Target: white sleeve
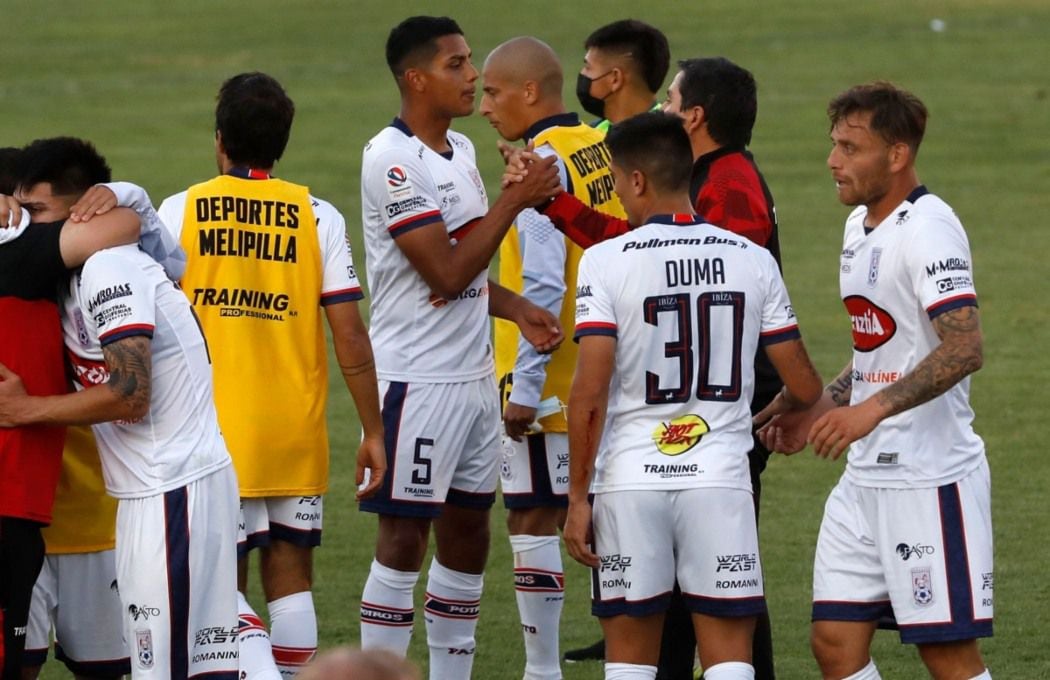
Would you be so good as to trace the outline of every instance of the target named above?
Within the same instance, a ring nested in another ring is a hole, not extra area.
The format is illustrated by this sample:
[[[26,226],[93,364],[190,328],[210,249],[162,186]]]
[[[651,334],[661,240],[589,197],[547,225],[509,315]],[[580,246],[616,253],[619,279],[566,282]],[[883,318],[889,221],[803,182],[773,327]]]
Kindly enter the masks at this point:
[[[140,267],[112,250],[104,250],[91,256],[85,264],[80,275],[80,300],[84,318],[95,327],[100,343],[103,347],[122,338],[143,335],[152,339],[155,326],[155,286],[148,281]]]
[[[181,241],[181,234],[183,229],[187,192],[183,191],[168,197],[163,201],[158,210],[158,214],[163,224],[177,241]]]
[[[795,314],[782,276],[775,260],[769,252],[762,247],[757,250],[762,255],[766,279],[768,283],[766,298],[763,306],[760,336],[760,345],[764,346],[801,338]]]
[[[186,266],[186,255],[178,241],[164,225],[145,190],[137,185],[127,182],[114,182],[106,184],[116,195],[118,205],[134,210],[141,220],[140,243],[141,248],[163,267],[169,278],[176,281],[183,276]]]
[[[362,188],[367,210],[370,203],[377,212],[382,226],[391,237],[396,238],[417,228],[443,220],[436,197],[431,177],[422,160],[402,149],[389,149],[368,162],[370,169],[362,174]]]
[[[556,230],[550,220],[533,209],[527,209],[518,215],[516,223],[522,260],[523,289],[522,296],[559,317],[567,286],[564,279],[566,253],[565,240],[561,233]],[[513,372],[514,379],[509,401],[523,406],[534,407],[539,404],[546,377],[546,366],[551,359],[551,354],[539,354],[524,338],[519,338],[516,360]]]
[[[578,269],[575,314],[575,328],[574,339],[578,342],[581,337],[588,335],[601,335],[617,337],[617,325],[612,298],[602,277],[602,269],[609,266],[608,262],[602,262],[601,258],[607,249],[595,246],[584,252]]]
[[[911,272],[918,301],[931,320],[940,314],[964,306],[977,306],[977,297],[972,275],[972,258],[967,237],[961,226],[942,217],[933,217],[926,220],[920,225],[912,225],[914,234],[905,255],[907,265]]]
[[[362,299],[363,293],[353,263],[350,242],[346,232],[345,218],[331,204],[311,196],[312,206],[317,222],[318,237],[323,265],[323,275],[320,302],[321,306]]]

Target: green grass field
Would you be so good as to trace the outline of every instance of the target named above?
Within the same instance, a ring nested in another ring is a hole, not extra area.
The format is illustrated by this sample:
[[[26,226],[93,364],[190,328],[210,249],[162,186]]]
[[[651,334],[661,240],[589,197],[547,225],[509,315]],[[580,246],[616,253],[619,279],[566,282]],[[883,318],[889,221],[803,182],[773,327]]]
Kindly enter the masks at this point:
[[[846,209],[837,203],[824,161],[829,147],[824,106],[830,97],[854,83],[877,78],[893,80],[922,96],[933,113],[918,164],[922,180],[955,207],[970,235],[986,336],[984,369],[973,379],[973,400],[992,466],[997,572],[996,636],[982,645],[995,678],[1029,679],[1050,677],[1047,559],[1050,555],[1045,495],[1050,478],[1039,444],[1048,393],[1050,308],[1039,293],[1050,274],[1050,242],[1041,225],[1050,211],[1050,8],[1044,0],[886,0],[875,3],[830,3],[813,0],[753,1],[518,3],[300,0],[206,1],[109,0],[93,2],[7,0],[3,5],[0,145],[20,145],[35,138],[63,134],[91,138],[108,158],[117,176],[145,185],[156,201],[214,173],[212,119],[215,92],[223,79],[243,70],[267,70],[284,83],[299,107],[291,145],[277,172],[335,203],[347,216],[360,270],[359,175],[361,147],[398,109],[396,90],[383,62],[382,46],[390,26],[412,13],[449,13],[461,22],[479,65],[491,47],[514,35],[531,34],[550,42],[566,63],[569,100],[585,37],[598,24],[628,15],[646,19],[668,32],[674,58],[723,54],[753,70],[760,85],[760,112],[752,148],[777,199],[786,276],[811,354],[827,378],[849,358],[849,326],[837,296],[836,260]],[[763,553],[780,678],[819,677],[807,647],[812,553],[824,499],[843,467],[806,454],[774,460],[764,476]],[[323,648],[358,641],[357,609],[374,539],[374,518],[357,513],[352,500],[352,456],[359,427],[336,375],[330,412],[334,476],[326,510],[325,546],[316,554],[316,593]],[[502,512],[497,510],[474,676],[486,679],[520,678],[523,661]],[[567,595],[562,634],[563,649],[592,642],[598,629],[588,610],[586,571],[567,561]],[[879,633],[874,652],[884,678],[924,678],[918,657],[892,634]],[[456,123],[478,146],[482,172],[494,191],[499,171],[494,132],[478,115]],[[566,679],[601,678],[600,664],[566,665]],[[425,639],[421,624],[409,654],[425,664]],[[43,677],[65,677],[65,669],[51,661]],[[930,30],[933,18],[943,19],[945,31]]]

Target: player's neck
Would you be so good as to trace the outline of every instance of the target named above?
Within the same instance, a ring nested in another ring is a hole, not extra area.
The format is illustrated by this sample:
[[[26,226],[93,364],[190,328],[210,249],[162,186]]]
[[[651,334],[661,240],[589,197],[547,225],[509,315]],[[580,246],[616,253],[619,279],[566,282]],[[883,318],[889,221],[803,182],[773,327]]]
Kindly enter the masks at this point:
[[[687,214],[692,214],[695,212],[687,194],[681,193],[672,194],[657,196],[653,196],[643,210],[643,215],[642,224],[648,223],[653,217],[660,215]]]
[[[447,137],[447,134],[451,124],[451,117],[417,107],[402,106],[399,117],[408,127],[412,132],[419,139],[427,146],[438,153],[445,153],[451,150]]]
[[[894,180],[889,191],[879,199],[867,205],[867,214],[864,221],[864,227],[875,228],[885,220],[911,193],[920,183],[914,168],[910,168]]]
[[[640,93],[626,90],[622,90],[619,97],[606,99],[605,110],[606,117],[613,125],[635,115],[646,112],[652,109],[655,103],[655,96],[647,92]]]

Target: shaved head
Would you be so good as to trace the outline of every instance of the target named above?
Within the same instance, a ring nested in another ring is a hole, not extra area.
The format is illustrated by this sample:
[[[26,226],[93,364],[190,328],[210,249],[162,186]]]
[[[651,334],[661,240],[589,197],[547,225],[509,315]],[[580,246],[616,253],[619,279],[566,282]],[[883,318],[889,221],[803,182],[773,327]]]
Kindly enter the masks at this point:
[[[487,58],[484,67],[487,72],[509,84],[522,85],[528,81],[536,81],[541,98],[561,97],[563,78],[561,66],[556,54],[549,45],[533,37],[518,37],[507,41],[496,47]]]

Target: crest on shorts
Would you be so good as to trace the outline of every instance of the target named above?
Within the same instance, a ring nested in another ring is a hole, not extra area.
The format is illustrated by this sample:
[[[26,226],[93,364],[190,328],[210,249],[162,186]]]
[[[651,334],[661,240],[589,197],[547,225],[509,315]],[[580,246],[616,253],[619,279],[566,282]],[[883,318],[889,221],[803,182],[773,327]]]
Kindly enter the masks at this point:
[[[911,570],[911,577],[913,593],[913,598],[916,604],[923,606],[930,605],[933,601],[932,582],[931,567],[920,567]]]
[[[141,669],[151,669],[154,665],[154,654],[152,642],[151,630],[136,630],[136,643],[138,664]]]
[[[710,427],[703,418],[694,414],[687,414],[659,424],[652,433],[652,438],[658,450],[665,455],[672,456],[678,456],[690,450],[710,431]]]

